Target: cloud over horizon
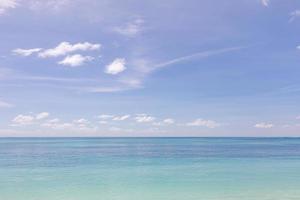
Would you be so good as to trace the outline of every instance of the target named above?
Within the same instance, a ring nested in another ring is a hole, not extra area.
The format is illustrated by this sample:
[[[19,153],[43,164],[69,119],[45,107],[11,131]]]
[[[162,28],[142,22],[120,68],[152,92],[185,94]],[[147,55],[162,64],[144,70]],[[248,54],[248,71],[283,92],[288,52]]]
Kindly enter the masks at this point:
[[[216,128],[220,126],[221,124],[216,122],[216,121],[211,120],[207,120],[199,118],[195,120],[186,124],[188,126],[201,126],[209,128]]]
[[[261,122],[263,123],[258,123],[253,126],[256,128],[268,129],[274,127],[274,125],[270,123],[269,123]]]

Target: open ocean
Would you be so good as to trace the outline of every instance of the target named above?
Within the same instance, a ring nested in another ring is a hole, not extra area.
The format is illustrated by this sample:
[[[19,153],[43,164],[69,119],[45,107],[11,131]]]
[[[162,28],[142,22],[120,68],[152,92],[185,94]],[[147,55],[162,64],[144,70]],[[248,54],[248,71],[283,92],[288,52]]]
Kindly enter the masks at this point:
[[[300,200],[300,139],[294,138],[1,138],[0,143],[0,200]]]

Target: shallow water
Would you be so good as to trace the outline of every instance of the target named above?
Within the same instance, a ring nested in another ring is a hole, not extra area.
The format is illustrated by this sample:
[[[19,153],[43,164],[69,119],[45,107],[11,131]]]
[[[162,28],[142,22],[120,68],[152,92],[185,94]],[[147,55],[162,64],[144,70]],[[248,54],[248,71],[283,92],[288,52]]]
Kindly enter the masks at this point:
[[[294,138],[17,138],[1,138],[0,143],[0,200],[242,200],[300,200],[300,139]]]

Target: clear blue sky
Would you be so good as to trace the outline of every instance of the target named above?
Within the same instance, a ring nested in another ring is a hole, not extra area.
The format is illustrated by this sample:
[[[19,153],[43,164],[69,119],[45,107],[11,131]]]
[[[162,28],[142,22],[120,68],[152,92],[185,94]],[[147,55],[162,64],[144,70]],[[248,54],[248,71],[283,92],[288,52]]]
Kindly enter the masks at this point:
[[[0,0],[0,136],[300,136],[300,46],[300,2],[296,0],[232,0],[228,1],[212,0],[142,0]]]

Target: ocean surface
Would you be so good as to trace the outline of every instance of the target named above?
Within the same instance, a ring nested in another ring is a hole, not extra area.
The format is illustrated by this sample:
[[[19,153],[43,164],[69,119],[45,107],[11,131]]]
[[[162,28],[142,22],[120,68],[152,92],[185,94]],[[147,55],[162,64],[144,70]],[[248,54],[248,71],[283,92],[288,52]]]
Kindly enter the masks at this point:
[[[17,138],[1,138],[0,143],[0,200],[300,200],[300,139],[294,138]]]

